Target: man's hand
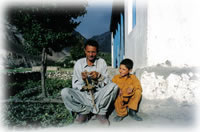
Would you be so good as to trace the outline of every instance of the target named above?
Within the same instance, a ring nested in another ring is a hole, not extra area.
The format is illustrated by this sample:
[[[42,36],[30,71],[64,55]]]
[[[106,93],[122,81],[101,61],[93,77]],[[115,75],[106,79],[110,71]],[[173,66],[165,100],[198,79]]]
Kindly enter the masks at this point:
[[[85,81],[88,75],[86,74],[88,74],[86,70],[85,72],[81,72],[82,78],[84,81]]]
[[[98,72],[94,71],[92,71],[92,73],[91,71],[89,75],[93,78],[91,79],[97,79],[98,78],[100,74]]]
[[[82,90],[87,90],[85,91],[90,90],[91,90],[95,88],[95,87],[90,84],[88,86],[84,86],[83,85]]]

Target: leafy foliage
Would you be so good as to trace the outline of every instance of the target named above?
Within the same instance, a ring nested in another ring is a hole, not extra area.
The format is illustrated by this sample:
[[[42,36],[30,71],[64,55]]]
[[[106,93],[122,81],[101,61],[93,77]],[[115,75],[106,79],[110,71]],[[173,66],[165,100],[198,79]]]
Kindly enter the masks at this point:
[[[78,40],[76,36],[73,32],[75,29],[80,23],[80,22],[75,21],[79,16],[83,16],[86,12],[86,3],[82,3],[80,2],[78,6],[78,7],[79,8],[68,5],[67,7],[63,7],[56,5],[55,4],[47,7],[39,6],[41,7],[20,7],[10,8],[10,10],[8,10],[7,20],[9,24],[15,25],[18,31],[22,34],[25,41],[26,42],[22,44],[28,54],[35,55],[41,55],[42,52],[42,54],[41,67],[42,65],[41,76],[42,96],[45,97],[47,96],[47,91],[45,85],[46,62],[46,58],[47,54],[52,55],[51,49],[52,50],[57,52],[62,50],[63,48],[73,44],[77,44]]]
[[[48,90],[49,97],[54,98],[62,96],[60,94],[60,93],[63,88],[68,87],[66,88],[71,88],[72,86],[72,80],[66,80],[52,79],[48,79],[46,85],[46,86]]]
[[[6,72],[10,73],[9,72],[11,73],[16,72],[24,72],[31,71],[31,68],[24,68],[20,67],[21,68],[8,69],[6,69]]]
[[[111,53],[107,53],[101,52],[97,55],[102,58],[106,61],[106,62],[108,66],[111,66],[112,64],[111,57]]]
[[[81,3],[79,4],[77,8],[73,7],[65,6],[67,7],[61,7],[57,5],[54,5],[46,7],[17,7],[11,8],[8,11],[7,21],[11,24],[16,26],[19,32],[22,33],[23,37],[25,41],[24,45],[25,51],[30,54],[37,55],[41,54],[43,48],[50,48],[55,51],[59,51],[63,49],[65,47],[77,42],[76,36],[73,33],[74,29],[81,23],[74,20],[81,16],[83,16],[86,12],[85,8],[87,4]]]
[[[83,57],[85,57],[84,48],[84,42],[85,41],[81,40],[80,39],[79,44],[76,45],[71,48],[70,51],[71,58],[74,62],[75,61]]]
[[[39,96],[41,92],[41,88],[40,85],[41,81],[35,81],[29,80],[22,83],[16,83],[16,82],[8,84],[8,90],[10,91],[14,91],[12,95],[10,96],[13,98],[15,98],[23,100],[26,100],[41,99],[36,97]],[[46,85],[48,92],[49,95],[48,98],[55,98],[60,97],[60,92],[64,87],[68,87],[68,88],[72,87],[72,83],[71,80],[67,80],[53,79],[47,79],[46,81]]]
[[[44,104],[38,103],[8,103],[5,107],[5,111],[6,119],[4,122],[5,125],[9,127],[16,127],[21,128],[21,127],[25,128],[40,127],[44,127],[53,126],[58,127],[62,126],[67,125],[73,122],[73,118],[69,113],[65,107],[64,104],[42,103]]]
[[[65,108],[64,103],[58,104],[60,103],[46,103],[38,102],[32,103],[26,102],[14,103],[10,102],[5,105],[4,106],[4,116],[5,114],[4,124],[9,127],[25,128],[40,127],[46,127],[53,126],[58,127],[62,126],[67,125],[73,122],[73,117],[69,113],[67,109]],[[8,85],[11,89],[15,89],[16,94],[15,94],[9,98],[17,100],[18,99],[28,101],[32,100],[37,101],[41,101],[41,97],[40,99],[39,96],[41,92],[41,88],[39,87],[40,83],[40,81],[36,81],[28,80],[24,82],[19,84],[20,83],[12,82],[14,83]],[[65,87],[71,87],[71,80],[49,79],[47,79],[46,81],[49,97],[48,95],[48,99],[60,98],[60,94],[61,90]],[[20,89],[16,89],[16,88],[20,87]]]

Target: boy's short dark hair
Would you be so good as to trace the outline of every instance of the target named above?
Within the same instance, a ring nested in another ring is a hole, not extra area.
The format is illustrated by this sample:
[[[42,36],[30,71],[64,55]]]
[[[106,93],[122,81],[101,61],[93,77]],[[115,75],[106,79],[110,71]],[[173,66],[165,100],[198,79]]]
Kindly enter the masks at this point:
[[[120,64],[121,65],[122,64],[126,66],[129,70],[132,69],[134,64],[132,60],[127,58],[127,59],[122,60]]]
[[[87,45],[93,46],[96,47],[98,53],[99,47],[99,46],[98,42],[92,39],[88,39],[90,40],[87,40],[84,46],[84,50],[85,49]]]

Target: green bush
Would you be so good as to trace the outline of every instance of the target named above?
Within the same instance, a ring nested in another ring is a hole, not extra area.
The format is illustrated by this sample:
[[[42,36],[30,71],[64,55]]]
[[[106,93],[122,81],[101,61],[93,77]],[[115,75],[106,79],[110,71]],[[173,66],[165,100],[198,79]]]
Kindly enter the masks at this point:
[[[24,92],[28,90],[29,91],[34,88],[38,87],[40,87],[41,81],[39,81],[27,80],[27,81],[18,83],[16,82],[11,81],[6,83],[8,84],[5,85],[6,89],[5,88],[6,92],[6,98],[9,98],[11,95],[11,97],[20,96],[21,99],[25,94],[25,93],[22,95],[19,94],[22,92]],[[37,89],[38,91],[38,93],[40,89],[39,88]],[[33,96],[32,94],[31,96]]]
[[[14,82],[15,83],[9,83],[7,87],[9,87],[6,89],[10,90],[6,92],[10,93],[8,92],[10,91],[14,91],[12,95],[11,92],[9,95],[13,98],[23,99],[24,100],[36,99],[38,98],[36,97],[40,95],[42,91],[41,86],[41,81],[37,81],[29,80],[27,81],[22,83],[18,83]],[[48,98],[55,98],[61,96],[60,93],[61,90],[66,87],[71,88],[72,86],[72,81],[70,80],[64,80],[56,79],[50,78],[52,79],[46,79],[46,86],[48,94]]]
[[[5,116],[6,120],[4,122],[5,126],[11,127],[11,128],[15,127],[20,128],[24,128],[43,127],[48,127],[52,126],[59,127],[67,125],[73,122],[73,118],[69,113],[67,109],[65,108],[64,104],[43,103],[42,103],[8,103],[5,107]]]
[[[69,88],[73,87],[72,86],[72,81],[70,80],[66,80],[52,79],[48,79],[46,82],[46,86],[48,93],[50,97],[55,98],[61,96],[60,93],[61,90],[66,87]]]
[[[20,90],[16,90],[16,94],[12,96],[9,97],[12,99],[18,99],[26,101],[34,100],[32,101],[39,101],[37,102],[21,102],[17,103],[11,102],[7,103],[4,107],[5,112],[4,110],[5,117],[4,124],[9,127],[13,128],[18,127],[22,128],[43,127],[54,126],[58,127],[67,125],[73,122],[73,117],[69,113],[67,109],[65,108],[64,103],[50,103],[42,102],[41,98],[39,98],[39,94],[40,95],[42,91],[40,85],[41,85],[41,81],[35,81],[29,80],[20,84],[14,82],[14,83],[7,85],[13,88],[19,87],[20,85],[21,89]],[[71,80],[50,79],[46,79],[46,85],[48,93],[48,99],[60,98],[60,94],[61,90],[65,87],[71,87]]]
[[[84,48],[84,42],[82,41],[79,42],[81,43],[74,45],[76,46],[72,46],[70,50],[70,55],[72,60],[74,61],[75,59],[75,61],[81,58],[85,57]]]
[[[31,71],[31,68],[21,68],[23,67],[18,68],[14,67],[13,69],[7,69],[5,70],[9,73],[16,72],[24,72]]]
[[[98,55],[99,57],[103,58],[106,62],[108,66],[111,66],[112,64],[111,57],[111,53],[99,52]]]

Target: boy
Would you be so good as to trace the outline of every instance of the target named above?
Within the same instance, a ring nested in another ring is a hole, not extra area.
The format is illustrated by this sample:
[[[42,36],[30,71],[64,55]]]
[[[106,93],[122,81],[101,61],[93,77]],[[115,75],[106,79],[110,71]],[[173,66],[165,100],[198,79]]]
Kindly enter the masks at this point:
[[[138,103],[140,102],[142,90],[140,82],[135,75],[130,74],[131,70],[132,72],[133,65],[133,61],[129,59],[124,59],[120,64],[119,72],[120,74],[113,77],[112,81],[118,85],[119,89],[119,93],[115,102],[115,108],[117,115],[114,119],[114,121],[118,122],[122,120],[123,120],[124,117],[128,115],[133,119],[138,121],[142,121],[142,118],[137,115],[136,112],[138,108]]]

